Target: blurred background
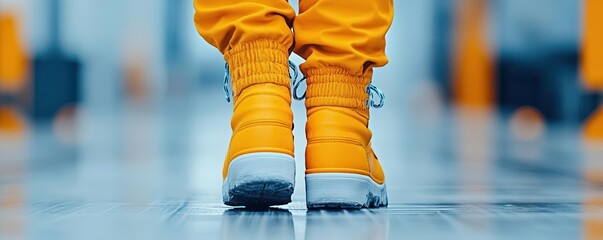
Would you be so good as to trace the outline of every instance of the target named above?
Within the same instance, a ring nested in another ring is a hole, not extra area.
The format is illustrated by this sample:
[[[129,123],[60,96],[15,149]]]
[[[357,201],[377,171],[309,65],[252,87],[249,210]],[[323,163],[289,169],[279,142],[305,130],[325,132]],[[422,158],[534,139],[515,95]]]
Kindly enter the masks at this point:
[[[223,57],[197,34],[192,17],[194,11],[191,0],[0,0],[0,236],[20,238],[28,233],[44,235],[50,227],[44,225],[31,228],[26,220],[32,214],[63,206],[61,214],[71,213],[89,203],[122,203],[128,206],[148,206],[158,202],[175,208],[188,201],[198,202],[205,213],[223,212],[220,196],[222,162],[230,134],[229,121],[232,107],[222,96]],[[372,111],[371,127],[375,134],[374,143],[388,175],[392,207],[410,203],[452,203],[555,202],[598,205],[603,202],[603,193],[598,188],[603,182],[603,2],[596,0],[395,0],[395,20],[387,37],[389,65],[376,70],[374,82],[386,93],[387,101],[384,109]],[[577,227],[569,230],[601,237],[603,222],[601,217],[589,222],[580,215],[571,221]],[[304,207],[303,174],[298,174],[298,184],[291,207],[294,216],[306,214],[293,211]],[[303,172],[304,127],[294,130],[299,173]],[[295,126],[304,126],[305,109],[302,102],[294,102]],[[294,63],[304,62],[297,56],[291,56]]]

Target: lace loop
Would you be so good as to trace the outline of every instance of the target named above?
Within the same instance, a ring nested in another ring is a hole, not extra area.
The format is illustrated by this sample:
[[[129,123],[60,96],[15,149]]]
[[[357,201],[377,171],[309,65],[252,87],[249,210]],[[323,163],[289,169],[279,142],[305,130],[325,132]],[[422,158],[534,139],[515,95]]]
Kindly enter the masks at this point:
[[[229,102],[231,101],[232,85],[230,83],[230,77],[229,64],[227,63],[225,63],[225,71],[223,83],[223,89],[226,101]]]
[[[292,78],[291,77],[292,83],[292,97],[296,100],[302,100],[306,97],[306,93],[305,90],[302,96],[298,96],[298,89],[301,83],[305,81],[306,77],[304,76],[300,79],[298,81],[299,74],[299,70],[298,68],[293,62],[289,61],[290,67],[294,74]]]
[[[381,90],[371,83],[367,86],[367,90],[366,90],[369,95],[369,99],[367,101],[367,108],[372,107],[376,109],[383,107],[383,106],[385,102],[385,96],[383,92]],[[379,103],[375,104],[375,98],[374,94],[377,94],[379,98]]]
[[[297,67],[293,62],[289,60],[289,65],[290,71],[289,75],[290,75],[290,79],[294,82],[295,82],[299,75],[299,71]],[[292,73],[293,75],[292,77],[291,75]]]
[[[293,73],[292,79],[291,77],[293,87],[292,92],[292,97],[296,100],[302,100],[305,98],[306,94],[305,90],[303,94],[301,97],[297,94],[300,83],[306,80],[306,78],[305,76],[298,80],[299,74],[299,70],[297,66],[291,61],[289,61],[289,63],[291,70]]]
[[[299,80],[300,81],[294,80],[293,82],[294,88],[293,86],[292,97],[296,100],[301,100],[305,99],[306,95],[306,91],[304,91],[302,96],[299,96],[298,93],[298,89],[301,83],[305,81],[306,81],[307,77],[304,76],[304,77]]]

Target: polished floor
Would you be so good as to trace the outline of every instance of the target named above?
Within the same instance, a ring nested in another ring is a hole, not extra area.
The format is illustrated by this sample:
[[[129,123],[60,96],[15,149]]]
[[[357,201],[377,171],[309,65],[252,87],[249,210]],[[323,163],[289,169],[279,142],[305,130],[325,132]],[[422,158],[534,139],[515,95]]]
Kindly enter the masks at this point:
[[[70,118],[68,113],[49,123],[24,123],[0,136],[0,239],[603,239],[603,144],[582,140],[578,125],[545,123],[532,112],[507,113],[499,111],[443,107],[437,98],[425,93],[415,99],[390,100],[384,109],[373,111],[371,126],[374,132],[374,145],[386,171],[390,205],[386,208],[368,210],[306,211],[304,203],[303,169],[304,111],[301,102],[294,103],[296,118],[297,186],[291,204],[267,210],[250,210],[227,207],[221,204],[221,166],[229,135],[228,121],[230,104],[218,102],[220,91],[199,93],[197,97],[171,100],[156,109],[130,104],[108,112],[79,110],[75,118]]]

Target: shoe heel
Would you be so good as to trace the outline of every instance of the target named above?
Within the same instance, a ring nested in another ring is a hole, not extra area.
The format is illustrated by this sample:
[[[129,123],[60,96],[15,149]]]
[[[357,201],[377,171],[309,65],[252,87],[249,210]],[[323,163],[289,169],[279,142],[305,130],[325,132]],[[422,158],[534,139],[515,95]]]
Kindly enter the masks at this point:
[[[307,174],[305,178],[306,182],[306,201],[308,209],[323,208],[350,208],[354,209],[366,207],[379,207],[387,205],[387,197],[385,184],[381,185],[377,184],[370,178],[366,176],[358,174],[336,173],[317,173],[313,174]]]
[[[224,203],[231,206],[264,207],[287,204],[291,201],[291,196],[294,190],[295,176],[295,163],[294,158],[286,154],[274,153],[253,153],[243,155],[236,158],[230,163],[228,170],[228,175],[224,181],[222,189]]]

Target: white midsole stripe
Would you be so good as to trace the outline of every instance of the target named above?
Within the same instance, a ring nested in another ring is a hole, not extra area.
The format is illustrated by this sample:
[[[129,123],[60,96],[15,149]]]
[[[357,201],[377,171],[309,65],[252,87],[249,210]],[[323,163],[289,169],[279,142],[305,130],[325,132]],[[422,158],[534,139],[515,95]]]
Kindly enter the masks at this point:
[[[368,182],[373,186],[378,189],[383,189],[385,186],[385,181],[383,184],[379,184],[369,177],[364,175],[351,173],[313,173],[311,174],[306,174],[306,179],[343,179],[358,180],[362,180]]]

